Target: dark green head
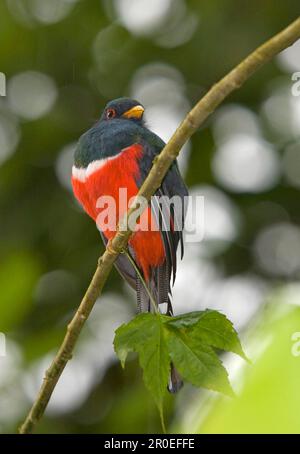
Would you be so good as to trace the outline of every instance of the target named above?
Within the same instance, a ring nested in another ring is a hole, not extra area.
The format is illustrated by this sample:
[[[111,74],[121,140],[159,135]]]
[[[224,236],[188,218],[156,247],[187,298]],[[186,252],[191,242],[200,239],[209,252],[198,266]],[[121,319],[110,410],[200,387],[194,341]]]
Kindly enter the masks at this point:
[[[128,98],[118,98],[108,103],[105,108],[100,119],[100,122],[113,120],[114,119],[118,119],[131,120],[135,122],[143,123],[144,108],[138,101]]]

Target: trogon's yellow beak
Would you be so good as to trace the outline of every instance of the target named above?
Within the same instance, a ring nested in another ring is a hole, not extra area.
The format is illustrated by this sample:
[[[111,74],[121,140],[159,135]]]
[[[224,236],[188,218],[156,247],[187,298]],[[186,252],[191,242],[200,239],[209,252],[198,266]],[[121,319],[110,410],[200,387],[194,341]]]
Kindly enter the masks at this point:
[[[128,119],[134,118],[135,119],[141,119],[145,109],[140,105],[137,105],[125,112],[122,116]]]

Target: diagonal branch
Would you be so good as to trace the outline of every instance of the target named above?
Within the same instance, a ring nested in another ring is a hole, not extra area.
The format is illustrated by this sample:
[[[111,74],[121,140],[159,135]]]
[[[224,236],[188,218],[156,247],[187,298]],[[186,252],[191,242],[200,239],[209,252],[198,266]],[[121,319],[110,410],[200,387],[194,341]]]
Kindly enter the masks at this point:
[[[171,138],[155,161],[151,170],[140,190],[138,195],[149,199],[159,187],[170,166],[179,154],[181,148],[223,100],[232,92],[240,87],[252,74],[273,57],[300,38],[300,16],[293,23],[259,47],[215,85],[210,90],[195,106],[188,114]],[[29,413],[19,431],[23,434],[32,432],[36,425],[43,415],[54,389],[67,363],[71,358],[80,333],[97,299],[100,295],[114,263],[119,254],[124,250],[132,233],[128,224],[129,217],[139,206],[137,200],[120,223],[118,231],[113,240],[109,242],[104,254],[100,257],[96,271],[76,313],[68,326],[66,334],[62,344],[52,363],[46,372],[44,379],[37,397]]]

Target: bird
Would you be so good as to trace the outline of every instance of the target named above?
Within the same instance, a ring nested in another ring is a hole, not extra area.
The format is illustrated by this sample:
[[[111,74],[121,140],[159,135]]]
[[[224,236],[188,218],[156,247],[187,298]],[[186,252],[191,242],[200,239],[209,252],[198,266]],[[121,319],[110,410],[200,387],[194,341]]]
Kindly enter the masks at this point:
[[[73,190],[75,196],[85,211],[96,223],[105,246],[115,236],[118,222],[126,214],[129,204],[120,200],[120,189],[125,190],[127,201],[138,194],[139,189],[149,173],[155,159],[165,146],[164,141],[147,127],[144,116],[145,109],[141,103],[131,98],[119,98],[109,102],[105,107],[98,121],[80,137],[75,150],[71,177]],[[182,259],[184,252],[183,230],[186,213],[186,199],[188,191],[180,173],[176,159],[169,169],[161,184],[139,218],[140,225],[144,220],[144,229],[136,229],[129,240],[127,254],[120,254],[115,262],[115,266],[119,273],[136,292],[138,312],[153,312],[153,300],[158,308],[164,307],[167,315],[173,315],[171,286],[175,283],[177,267],[177,250],[180,246]],[[168,388],[171,393],[177,392],[182,386],[182,379],[172,363]],[[105,209],[99,201],[103,199],[115,201],[115,222],[105,222]],[[175,195],[182,205],[179,209],[177,204],[168,204],[166,200],[171,200]]]

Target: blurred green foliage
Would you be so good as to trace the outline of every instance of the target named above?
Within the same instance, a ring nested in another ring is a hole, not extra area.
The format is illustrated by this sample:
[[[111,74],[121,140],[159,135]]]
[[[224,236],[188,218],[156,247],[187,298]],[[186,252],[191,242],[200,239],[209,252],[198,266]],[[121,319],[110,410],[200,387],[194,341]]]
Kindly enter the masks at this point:
[[[220,398],[214,403],[203,422],[199,425],[196,417],[194,430],[199,433],[300,433],[299,412],[300,401],[298,389],[300,366],[299,356],[293,356],[292,351],[293,344],[290,333],[299,332],[300,320],[300,312],[299,308],[288,307],[283,314],[278,305],[273,315],[267,314],[261,321],[260,327],[255,333],[256,341],[261,343],[265,348],[260,358],[245,371],[243,391],[239,395],[238,399],[225,400]]]

